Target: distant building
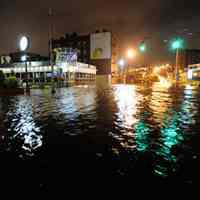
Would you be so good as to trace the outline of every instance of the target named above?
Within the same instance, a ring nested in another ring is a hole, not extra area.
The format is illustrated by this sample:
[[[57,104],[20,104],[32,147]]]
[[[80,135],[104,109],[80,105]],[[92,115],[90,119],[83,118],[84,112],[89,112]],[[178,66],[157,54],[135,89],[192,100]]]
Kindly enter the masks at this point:
[[[85,64],[90,64],[90,35],[78,35],[75,33],[71,34],[65,34],[65,37],[62,37],[58,39],[53,39],[52,44],[53,49],[60,48],[66,48],[74,50],[77,52],[77,58],[78,62],[87,63]]]
[[[52,72],[52,68],[49,63],[49,58],[42,56],[38,54],[31,53],[27,53],[27,70],[29,82],[33,83],[38,82],[51,82],[52,77],[61,79],[66,82],[77,81],[94,81],[96,77],[96,68],[95,66],[79,62],[77,62],[76,57],[76,53],[74,59],[73,57],[74,55],[72,51],[72,61],[75,60],[76,62],[68,62],[68,56],[71,56],[67,49],[67,55],[65,52],[61,52],[59,57],[57,59],[59,60],[55,64],[53,74]],[[3,55],[1,57],[2,65],[0,62],[0,71],[4,72],[6,76],[10,76],[14,72],[17,78],[21,80],[26,80],[26,66],[24,61],[22,61],[23,52],[10,53],[10,56]]]
[[[42,56],[38,54],[32,53],[27,53],[28,61],[46,61],[46,63],[49,59],[48,57]],[[22,56],[25,54],[22,52],[13,52],[15,53],[10,53],[9,55],[11,59],[11,62],[14,63],[18,62],[22,62]]]
[[[97,66],[97,74],[101,75],[106,74],[116,73],[117,71],[117,63],[119,51],[119,42],[117,37],[106,30],[104,29],[101,31],[97,31],[93,33],[84,35],[78,35],[77,33],[69,34],[65,34],[65,36],[58,39],[53,39],[52,41],[52,45],[53,49],[66,48],[76,52],[77,54],[77,61],[80,62]],[[95,50],[92,48],[96,48],[96,51],[92,51]],[[109,52],[111,52],[111,55],[109,55]],[[109,36],[110,33],[110,38]]]
[[[200,49],[188,49],[184,50],[180,52],[178,61],[179,65],[182,69],[187,69],[189,65],[191,65],[195,64],[200,63]]]
[[[116,37],[118,36],[113,34],[112,37],[112,61],[111,66],[112,74],[117,74],[118,72],[118,61],[120,57],[120,42],[118,37]]]

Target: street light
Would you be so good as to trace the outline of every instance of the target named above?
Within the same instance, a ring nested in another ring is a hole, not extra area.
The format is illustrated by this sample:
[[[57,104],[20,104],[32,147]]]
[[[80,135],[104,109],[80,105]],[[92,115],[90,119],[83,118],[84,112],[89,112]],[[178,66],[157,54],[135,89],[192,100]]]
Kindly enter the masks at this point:
[[[21,61],[25,63],[25,67],[26,79],[26,92],[30,91],[29,90],[28,77],[27,62],[27,51],[30,45],[30,39],[26,36],[22,36],[20,39],[19,44],[19,48],[20,50],[23,54],[21,58]]]
[[[118,65],[120,72],[121,75],[123,79],[124,84],[125,82],[125,63],[126,63],[124,59],[122,58],[121,57],[118,61]]]
[[[179,79],[179,72],[178,65],[179,51],[182,47],[183,49],[183,46],[184,40],[180,38],[176,38],[178,39],[173,40],[171,46],[172,49],[175,50],[176,50],[176,64],[175,73],[175,77],[178,82]]]
[[[133,59],[136,55],[136,54],[135,50],[131,49],[128,49],[127,52],[127,58],[129,59]]]
[[[125,61],[122,57],[118,62],[118,64],[120,67],[120,69],[123,69],[125,65]]]
[[[26,55],[22,55],[21,57],[21,61],[24,62],[26,62],[27,56]]]
[[[128,76],[130,65],[130,60],[133,60],[136,56],[136,51],[135,50],[130,48],[130,49],[127,50],[126,54],[127,60],[128,58],[127,63],[126,72],[125,77],[125,81],[126,79],[126,75],[128,78],[127,74]]]
[[[48,15],[50,20],[49,27],[49,48],[50,58],[51,74],[52,74],[51,77],[51,82],[52,86],[51,90],[52,94],[56,92],[55,90],[54,79],[54,73],[53,58],[53,46],[52,42],[53,38],[53,25],[52,21],[53,13],[51,8],[49,8],[49,10]]]
[[[20,51],[24,52],[28,49],[29,45],[29,38],[25,36],[23,36],[20,38],[19,45]]]
[[[146,51],[146,46],[145,42],[141,42],[140,46],[139,44],[139,49],[141,53],[145,53]]]

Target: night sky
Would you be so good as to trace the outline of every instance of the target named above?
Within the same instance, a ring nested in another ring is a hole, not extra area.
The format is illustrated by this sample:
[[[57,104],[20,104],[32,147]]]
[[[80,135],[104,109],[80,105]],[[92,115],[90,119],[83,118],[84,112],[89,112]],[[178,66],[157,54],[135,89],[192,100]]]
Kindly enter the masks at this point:
[[[54,18],[54,34],[56,37],[64,35],[64,33],[69,32],[88,33],[96,30],[105,28],[117,34],[121,41],[121,45],[124,49],[125,47],[137,45],[139,41],[148,36],[151,48],[154,48],[155,52],[160,52],[161,49],[165,48],[163,40],[167,40],[176,35],[184,35],[187,39],[189,48],[200,48],[200,22],[200,2],[196,0],[124,0],[60,0],[0,0],[0,21],[1,25],[0,36],[0,54],[16,51],[17,39],[20,34],[26,33],[31,36],[32,43],[31,52],[47,54],[48,48],[47,42],[48,40],[48,8],[52,7],[56,16]]]

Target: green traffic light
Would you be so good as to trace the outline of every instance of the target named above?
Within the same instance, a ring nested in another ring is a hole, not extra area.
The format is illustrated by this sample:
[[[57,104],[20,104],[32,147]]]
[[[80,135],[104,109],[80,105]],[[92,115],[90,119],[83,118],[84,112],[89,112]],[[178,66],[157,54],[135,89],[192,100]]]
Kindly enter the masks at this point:
[[[145,52],[146,50],[146,45],[143,43],[142,43],[139,48],[141,52]]]
[[[171,48],[175,50],[178,49],[183,48],[183,45],[184,41],[183,40],[179,38],[180,39],[177,39],[173,41],[171,47],[173,47]]]

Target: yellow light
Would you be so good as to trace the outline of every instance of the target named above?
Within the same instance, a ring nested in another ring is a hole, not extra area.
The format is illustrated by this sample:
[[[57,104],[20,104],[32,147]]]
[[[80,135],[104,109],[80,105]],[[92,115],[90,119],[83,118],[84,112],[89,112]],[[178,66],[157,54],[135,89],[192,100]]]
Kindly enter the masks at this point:
[[[190,90],[194,88],[192,86],[188,84],[187,86],[186,84],[186,90]]]
[[[163,77],[159,76],[158,79],[159,77],[160,83],[162,86],[162,87],[166,88],[170,88],[172,85],[172,83],[168,80]]]
[[[155,74],[158,74],[160,70],[160,67],[159,66],[155,66],[153,70],[154,75]]]
[[[136,55],[136,54],[135,50],[131,49],[128,49],[127,52],[127,56],[129,59],[133,59]]]
[[[193,72],[190,68],[190,70],[188,70],[187,74],[187,78],[190,80],[192,80],[193,76]]]

